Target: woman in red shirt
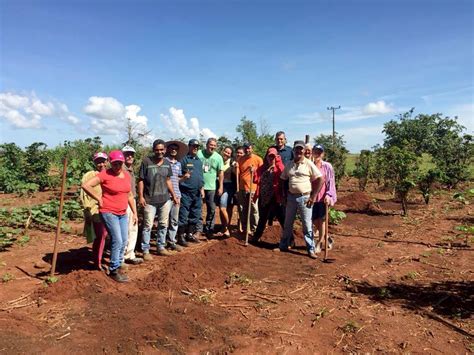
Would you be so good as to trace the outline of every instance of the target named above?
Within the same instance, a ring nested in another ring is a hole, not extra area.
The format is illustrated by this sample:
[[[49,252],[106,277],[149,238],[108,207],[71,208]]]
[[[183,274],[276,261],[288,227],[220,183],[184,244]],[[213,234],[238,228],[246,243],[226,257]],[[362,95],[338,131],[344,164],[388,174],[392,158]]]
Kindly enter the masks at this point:
[[[111,164],[111,168],[102,171],[95,177],[82,184],[82,188],[90,196],[98,201],[100,214],[103,221],[111,238],[111,253],[109,269],[109,273],[110,277],[119,282],[124,282],[128,281],[128,277],[118,272],[124,258],[124,252],[127,244],[128,236],[128,218],[126,213],[128,204],[133,211],[133,223],[137,223],[137,213],[135,200],[131,191],[131,179],[129,173],[122,168],[125,160],[122,152],[118,150],[110,152],[109,157]],[[100,184],[102,191],[102,196],[98,195],[93,188]]]

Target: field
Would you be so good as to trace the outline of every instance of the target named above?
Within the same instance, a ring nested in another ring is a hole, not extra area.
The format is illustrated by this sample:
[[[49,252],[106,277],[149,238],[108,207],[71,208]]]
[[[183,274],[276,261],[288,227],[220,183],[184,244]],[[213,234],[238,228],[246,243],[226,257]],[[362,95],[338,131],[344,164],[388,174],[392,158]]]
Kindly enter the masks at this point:
[[[155,256],[153,262],[129,268],[130,284],[117,284],[100,271],[93,271],[90,261],[91,247],[80,234],[82,227],[79,221],[70,224],[69,232],[61,234],[58,262],[58,280],[48,278],[55,231],[30,227],[27,240],[19,236],[14,244],[0,252],[0,353],[188,353],[286,354],[297,353],[466,353],[474,352],[474,242],[472,232],[474,217],[472,206],[452,199],[453,191],[438,191],[427,207],[419,196],[410,196],[409,217],[400,216],[400,204],[388,193],[371,186],[367,193],[357,192],[357,180],[348,179],[341,184],[338,208],[346,212],[347,218],[329,230],[336,242],[327,262],[306,257],[300,228],[296,226],[297,247],[286,253],[272,251],[281,231],[277,222],[266,230],[261,247],[244,246],[235,228],[231,230],[231,238],[200,243],[170,257]],[[41,203],[57,197],[57,193],[37,193],[33,200],[4,194],[2,205],[7,207]]]

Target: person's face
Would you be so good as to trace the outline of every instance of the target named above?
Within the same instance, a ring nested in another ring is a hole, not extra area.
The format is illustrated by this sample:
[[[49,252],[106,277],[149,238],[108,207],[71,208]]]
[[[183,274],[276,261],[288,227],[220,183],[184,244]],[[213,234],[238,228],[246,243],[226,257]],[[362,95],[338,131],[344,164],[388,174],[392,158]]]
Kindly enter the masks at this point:
[[[303,158],[304,154],[304,148],[302,147],[297,147],[293,149],[294,153],[295,160],[301,160],[299,159]]]
[[[236,157],[239,158],[243,156],[245,155],[243,154],[245,154],[243,149],[238,149],[236,152]]]
[[[232,154],[232,150],[229,148],[225,148],[227,149],[224,149],[222,153],[224,160],[225,161],[226,161],[230,158]]]
[[[107,160],[102,158],[99,158],[95,160],[94,163],[97,171],[99,172],[105,169],[106,168]]]
[[[207,149],[208,153],[210,153],[214,152],[215,148],[216,150],[217,144],[216,142],[212,140],[213,141],[209,141],[206,146],[206,151]]]
[[[128,167],[132,165],[134,161],[134,153],[132,152],[124,152],[125,162],[126,166],[128,166]]]
[[[192,154],[190,155],[195,156],[197,154],[199,147],[199,145],[190,145],[188,146],[189,148],[189,154]]]
[[[275,137],[275,143],[277,147],[283,147],[286,143],[286,138],[284,134],[282,134]]]
[[[269,154],[271,155],[267,155],[267,161],[269,164],[273,164],[275,160],[275,155],[273,154]]]
[[[113,171],[117,174],[121,172],[123,164],[123,162],[121,161],[113,161],[115,162],[111,162],[111,167]]]
[[[312,152],[311,148],[305,148],[304,151],[304,156],[309,159],[311,158]]]
[[[165,152],[165,148],[164,144],[157,144],[153,149],[154,154],[156,158],[161,159],[164,157]]]
[[[179,147],[177,145],[173,144],[172,144],[168,146],[166,151],[168,156],[173,157],[171,158],[176,158],[176,157],[178,153]]]
[[[245,154],[246,155],[251,155],[253,151],[253,146],[248,146],[250,147],[246,147],[244,148]]]

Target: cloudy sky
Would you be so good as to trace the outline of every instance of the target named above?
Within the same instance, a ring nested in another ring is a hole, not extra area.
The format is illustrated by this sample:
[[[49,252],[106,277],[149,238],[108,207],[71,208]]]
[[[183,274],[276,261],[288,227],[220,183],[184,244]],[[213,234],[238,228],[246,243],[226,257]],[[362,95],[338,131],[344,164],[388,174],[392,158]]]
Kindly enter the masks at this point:
[[[124,142],[127,117],[138,130],[151,131],[151,138],[172,138],[227,135],[230,139],[236,136],[235,128],[244,115],[258,123],[265,122],[272,132],[285,130],[290,140],[332,132],[331,114],[326,107],[342,105],[336,112],[336,130],[343,134],[350,150],[355,152],[381,142],[383,123],[414,106],[416,113],[441,113],[458,117],[471,133],[474,129],[473,1],[455,0],[383,0],[299,1],[257,0],[215,1],[74,0],[68,1],[0,0],[0,142],[15,142],[23,147],[39,140],[53,146],[64,141],[100,135],[106,143]]]

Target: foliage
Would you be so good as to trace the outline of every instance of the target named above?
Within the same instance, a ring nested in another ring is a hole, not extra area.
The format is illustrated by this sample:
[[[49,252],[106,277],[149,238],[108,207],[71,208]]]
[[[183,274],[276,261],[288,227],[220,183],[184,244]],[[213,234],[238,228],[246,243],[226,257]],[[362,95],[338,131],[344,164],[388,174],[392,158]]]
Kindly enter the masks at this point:
[[[12,245],[19,237],[22,232],[22,229],[18,228],[14,228],[6,226],[2,226],[1,228],[0,226],[0,251],[4,251],[5,250]]]
[[[346,214],[344,212],[336,210],[337,209],[331,208],[330,208],[328,213],[329,217],[329,223],[333,225],[336,225],[343,221],[342,220],[346,218]]]
[[[372,166],[371,168],[372,162],[372,152],[368,150],[362,150],[356,162],[356,166],[353,172],[353,176],[359,179],[359,187],[360,191],[365,191],[366,186],[369,178],[371,174]]]
[[[253,147],[254,153],[258,155],[263,158],[265,155],[268,148],[274,144],[274,139],[273,135],[269,133],[263,121],[261,124],[261,131],[258,135],[257,128],[257,124],[245,116],[241,118],[240,124],[236,127],[236,131],[241,134],[241,139],[237,138],[234,141],[234,147],[240,146],[245,142],[250,142],[254,145]]]
[[[1,277],[3,283],[4,283],[8,282],[14,279],[14,276],[13,275],[9,273],[6,273],[2,275],[2,279]]]
[[[334,169],[336,184],[337,185],[342,177],[345,175],[345,168],[346,158],[349,151],[345,146],[345,142],[342,135],[339,135],[336,131],[335,136],[335,144],[332,143],[333,139],[333,135],[326,135],[322,134],[315,138],[314,141],[315,143],[323,145],[325,150],[325,160],[331,163]]]
[[[424,173],[419,173],[417,180],[417,185],[423,197],[426,204],[428,204],[431,196],[433,192],[434,183],[438,181],[440,177],[440,172],[435,169],[431,169]]]
[[[453,194],[453,199],[466,205],[470,204],[470,200],[474,198],[474,187],[473,189],[469,189],[463,192],[457,192]]]

